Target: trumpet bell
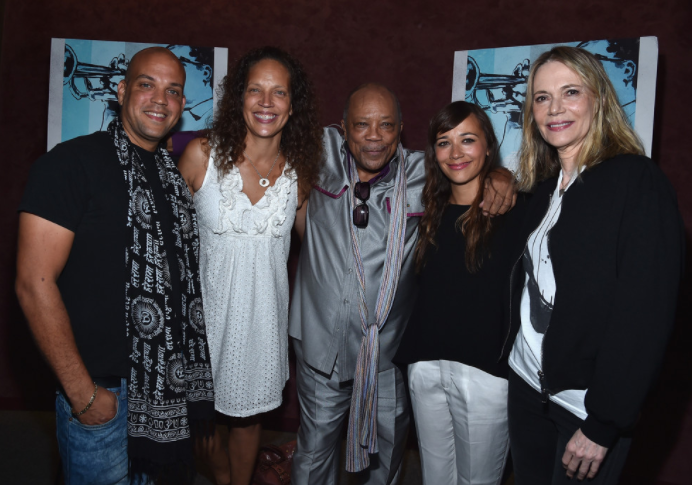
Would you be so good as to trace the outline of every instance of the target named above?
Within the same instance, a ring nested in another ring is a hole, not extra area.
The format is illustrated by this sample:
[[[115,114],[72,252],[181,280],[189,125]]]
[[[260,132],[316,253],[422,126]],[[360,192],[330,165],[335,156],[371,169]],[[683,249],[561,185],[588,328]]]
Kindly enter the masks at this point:
[[[477,90],[488,90],[514,86],[519,84],[526,83],[527,79],[523,76],[498,74],[493,74],[481,73],[477,61],[473,58],[468,56],[467,65],[466,88],[466,98],[474,99]]]
[[[71,93],[76,99],[82,99],[87,97],[92,100],[117,101],[117,91],[112,87],[116,84],[113,78],[120,76],[125,76],[126,69],[119,67],[104,66],[79,62],[74,49],[66,43],[65,50],[63,80],[63,85],[68,85]],[[80,89],[75,82],[78,79],[83,79],[84,88]],[[100,83],[102,87],[95,87],[92,80]]]

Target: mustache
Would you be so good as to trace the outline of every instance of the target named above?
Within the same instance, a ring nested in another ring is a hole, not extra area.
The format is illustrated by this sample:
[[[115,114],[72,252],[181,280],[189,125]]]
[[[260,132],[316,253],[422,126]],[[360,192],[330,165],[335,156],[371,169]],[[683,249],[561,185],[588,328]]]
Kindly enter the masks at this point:
[[[378,151],[383,151],[387,149],[388,145],[380,144],[378,145],[370,145],[362,146],[360,149],[361,152]]]

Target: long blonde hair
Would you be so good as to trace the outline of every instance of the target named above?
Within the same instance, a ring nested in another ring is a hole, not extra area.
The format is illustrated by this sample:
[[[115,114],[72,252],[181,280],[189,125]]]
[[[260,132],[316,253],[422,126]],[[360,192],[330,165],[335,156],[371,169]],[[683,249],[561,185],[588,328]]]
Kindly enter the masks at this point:
[[[548,144],[542,137],[534,119],[533,110],[533,88],[535,75],[538,69],[549,62],[560,62],[578,74],[593,99],[594,107],[594,116],[577,158],[577,173],[590,168],[605,160],[620,154],[644,154],[644,149],[637,135],[630,125],[624,112],[621,107],[615,90],[603,67],[596,57],[584,49],[559,45],[539,56],[532,66],[527,83],[527,95],[523,115],[523,136],[519,156],[518,189],[522,191],[531,191],[538,182],[557,175],[560,169],[560,162],[556,148]]]

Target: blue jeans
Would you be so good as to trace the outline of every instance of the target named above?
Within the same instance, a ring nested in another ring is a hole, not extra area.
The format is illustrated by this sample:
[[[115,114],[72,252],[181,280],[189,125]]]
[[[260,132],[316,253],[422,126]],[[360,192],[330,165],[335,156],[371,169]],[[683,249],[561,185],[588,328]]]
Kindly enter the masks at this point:
[[[107,388],[118,396],[116,416],[104,424],[92,426],[83,424],[71,414],[71,406],[62,393],[58,392],[56,399],[56,419],[58,446],[62,462],[65,485],[116,485],[135,483],[146,483],[147,480],[130,481],[128,474],[127,430],[127,380],[122,378],[121,387]]]

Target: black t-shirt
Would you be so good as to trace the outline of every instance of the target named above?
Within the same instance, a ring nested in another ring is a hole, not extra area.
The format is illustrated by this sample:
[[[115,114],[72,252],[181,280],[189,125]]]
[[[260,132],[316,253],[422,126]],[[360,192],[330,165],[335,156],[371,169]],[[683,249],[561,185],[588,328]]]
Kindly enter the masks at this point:
[[[69,316],[78,349],[91,377],[129,377],[129,369],[125,317],[126,246],[128,237],[127,218],[129,200],[127,185],[111,138],[106,132],[98,132],[62,143],[37,160],[32,169],[19,210],[34,214],[68,229],[75,234],[69,258],[58,280],[58,286]]]
[[[510,212],[493,220],[494,227],[489,247],[491,256],[485,256],[480,270],[474,274],[468,271],[465,261],[466,242],[462,233],[455,226],[457,220],[470,206],[448,205],[443,214],[436,237],[437,247],[429,247],[426,254],[426,263],[419,277],[419,294],[411,317],[394,360],[399,363],[408,364],[421,361],[444,360],[459,362],[472,366],[498,377],[506,378],[508,374],[507,359],[498,362],[507,333],[504,324],[503,294],[508,284],[512,263],[509,253],[523,215],[524,203],[521,199]]]

